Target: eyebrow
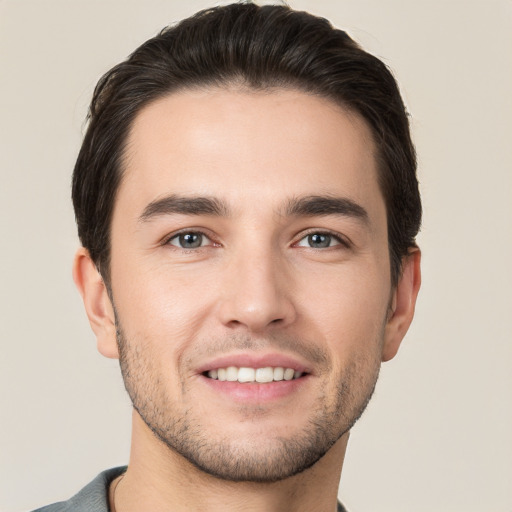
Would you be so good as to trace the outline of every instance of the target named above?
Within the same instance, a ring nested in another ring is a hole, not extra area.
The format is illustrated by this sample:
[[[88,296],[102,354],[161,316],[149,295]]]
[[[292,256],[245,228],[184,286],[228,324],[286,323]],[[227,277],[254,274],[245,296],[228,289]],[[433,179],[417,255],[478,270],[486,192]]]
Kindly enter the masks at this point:
[[[209,197],[191,197],[175,195],[171,195],[155,200],[148,204],[139,218],[139,222],[147,222],[157,217],[174,214],[192,215],[229,216],[230,211],[227,205],[218,199]]]
[[[174,214],[191,215],[204,215],[222,217],[228,217],[231,213],[229,206],[223,201],[216,198],[201,196],[189,196],[171,195],[153,201],[147,205],[139,218],[139,222],[147,222],[157,217]],[[280,214],[287,216],[303,216],[307,217],[335,215],[351,217],[361,221],[365,224],[369,224],[369,216],[365,208],[349,198],[313,195],[290,199]]]
[[[320,196],[315,195],[291,199],[284,210],[284,215],[289,216],[319,216],[336,215],[350,217],[363,222],[365,224],[369,224],[369,216],[367,210],[363,207],[349,198],[330,196]]]

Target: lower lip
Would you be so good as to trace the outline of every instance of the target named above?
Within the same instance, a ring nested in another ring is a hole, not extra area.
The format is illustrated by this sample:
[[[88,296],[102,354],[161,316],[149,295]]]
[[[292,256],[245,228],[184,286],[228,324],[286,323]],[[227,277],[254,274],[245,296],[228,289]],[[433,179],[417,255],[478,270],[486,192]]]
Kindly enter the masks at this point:
[[[221,381],[201,375],[201,379],[214,391],[219,394],[225,395],[233,400],[248,403],[258,403],[267,402],[290,396],[298,391],[309,379],[308,374],[297,379],[286,381],[276,381],[269,383],[244,383],[225,381]]]

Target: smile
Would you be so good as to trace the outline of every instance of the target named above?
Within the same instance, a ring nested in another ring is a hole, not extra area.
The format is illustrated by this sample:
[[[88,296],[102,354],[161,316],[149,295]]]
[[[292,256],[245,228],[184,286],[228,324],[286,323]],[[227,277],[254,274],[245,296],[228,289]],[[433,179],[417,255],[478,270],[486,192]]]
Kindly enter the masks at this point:
[[[229,367],[210,370],[205,375],[212,379],[222,381],[246,383],[268,383],[278,381],[288,381],[300,378],[304,372],[297,371],[292,368],[276,367],[265,367],[259,368],[241,367],[229,366]]]

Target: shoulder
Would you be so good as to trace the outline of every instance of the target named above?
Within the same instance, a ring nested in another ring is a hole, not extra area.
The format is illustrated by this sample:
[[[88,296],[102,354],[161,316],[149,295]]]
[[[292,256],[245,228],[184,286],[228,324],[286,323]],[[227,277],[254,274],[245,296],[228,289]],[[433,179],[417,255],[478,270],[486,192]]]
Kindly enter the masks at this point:
[[[113,480],[122,473],[126,471],[126,467],[123,466],[107,470],[101,473],[91,482],[69,500],[48,505],[33,511],[34,512],[109,512],[108,499],[108,487]]]

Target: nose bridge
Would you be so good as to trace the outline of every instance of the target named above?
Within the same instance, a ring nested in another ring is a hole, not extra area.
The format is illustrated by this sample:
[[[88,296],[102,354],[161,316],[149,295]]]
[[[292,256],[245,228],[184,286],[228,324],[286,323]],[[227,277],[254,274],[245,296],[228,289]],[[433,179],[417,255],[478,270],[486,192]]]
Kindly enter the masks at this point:
[[[289,292],[290,281],[286,277],[286,264],[278,248],[269,240],[264,240],[260,237],[253,237],[257,240],[247,241],[239,245],[232,253],[226,269],[225,287],[221,307],[221,317],[224,324],[231,327],[243,326],[252,331],[260,331],[272,324],[286,325],[295,319],[295,311]]]

